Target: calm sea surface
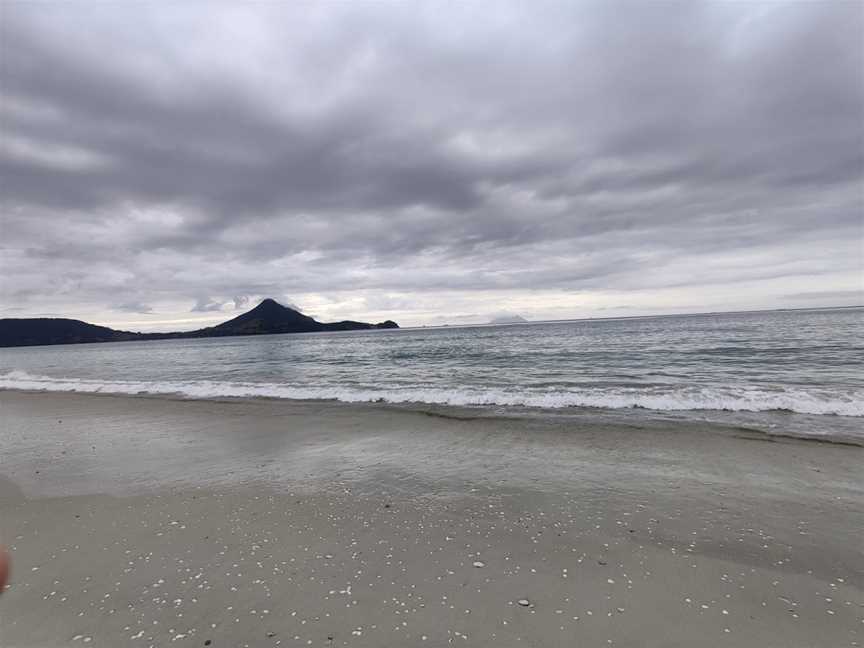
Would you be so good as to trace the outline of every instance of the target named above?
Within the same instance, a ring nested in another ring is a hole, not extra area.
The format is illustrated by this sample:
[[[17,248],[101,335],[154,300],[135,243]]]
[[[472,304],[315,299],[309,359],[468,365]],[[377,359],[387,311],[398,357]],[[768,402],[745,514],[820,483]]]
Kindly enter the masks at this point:
[[[770,432],[864,438],[864,308],[579,321],[515,325],[284,335],[233,338],[74,345],[0,349],[0,389],[128,393],[175,394],[193,398],[258,397],[427,404],[491,408],[522,414],[576,415],[588,411],[621,415],[690,417],[751,425]]]

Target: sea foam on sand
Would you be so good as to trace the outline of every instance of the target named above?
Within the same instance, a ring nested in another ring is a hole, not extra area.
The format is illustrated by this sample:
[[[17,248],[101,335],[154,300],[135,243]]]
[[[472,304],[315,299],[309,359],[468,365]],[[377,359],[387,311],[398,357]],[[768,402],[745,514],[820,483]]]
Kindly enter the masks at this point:
[[[306,400],[334,400],[351,403],[366,402],[417,403],[463,406],[518,406],[555,409],[577,407],[620,409],[633,407],[664,411],[747,411],[752,412],[785,411],[806,414],[864,417],[864,393],[846,390],[841,392],[820,388],[759,389],[750,386],[732,387],[682,386],[655,388],[628,388],[620,387],[541,391],[534,389],[513,390],[456,388],[449,389],[408,387],[399,389],[381,389],[340,386],[312,386],[262,382],[194,381],[108,381],[37,376],[15,370],[0,375],[0,389],[33,390],[60,392],[172,395],[203,399],[226,398],[276,398]]]

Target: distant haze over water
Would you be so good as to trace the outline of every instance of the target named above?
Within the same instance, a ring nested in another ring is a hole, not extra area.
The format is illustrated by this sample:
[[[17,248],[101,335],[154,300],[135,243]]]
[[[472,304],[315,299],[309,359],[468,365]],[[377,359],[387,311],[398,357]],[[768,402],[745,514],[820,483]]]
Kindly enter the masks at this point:
[[[820,436],[864,436],[864,309],[851,309],[696,315],[497,326],[310,334],[0,349],[0,388],[87,392],[171,394],[195,398],[252,397],[377,401],[491,408],[517,413],[578,414],[587,410],[639,416],[675,415],[741,422],[769,431]]]

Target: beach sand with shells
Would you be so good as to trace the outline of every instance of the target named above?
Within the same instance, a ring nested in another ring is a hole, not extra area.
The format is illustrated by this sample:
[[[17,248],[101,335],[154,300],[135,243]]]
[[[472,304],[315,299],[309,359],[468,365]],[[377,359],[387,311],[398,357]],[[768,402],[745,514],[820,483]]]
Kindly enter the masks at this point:
[[[589,417],[498,416],[459,410],[432,410],[316,402],[238,401],[223,402],[87,395],[0,392],[0,539],[12,550],[12,580],[0,599],[0,647],[99,646],[611,646],[626,647],[759,646],[864,646],[864,448],[773,437],[744,430],[683,422],[605,423]]]

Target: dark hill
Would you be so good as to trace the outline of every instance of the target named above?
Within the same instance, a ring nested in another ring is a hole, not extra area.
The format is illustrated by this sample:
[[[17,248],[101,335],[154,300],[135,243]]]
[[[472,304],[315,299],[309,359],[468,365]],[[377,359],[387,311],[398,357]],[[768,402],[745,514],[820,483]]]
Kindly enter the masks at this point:
[[[36,318],[32,319],[0,319],[0,345],[5,347],[20,346],[101,342],[121,341],[137,339],[139,334],[111,329],[72,319],[54,318]]]
[[[290,308],[283,306],[270,298],[264,300],[257,306],[244,314],[215,326],[194,332],[203,335],[223,336],[228,335],[248,335],[282,333],[311,332],[324,330],[325,325],[318,322],[312,318]]]
[[[269,298],[248,312],[213,327],[186,332],[154,333],[136,333],[116,330],[70,319],[0,319],[0,347],[121,341],[211,337],[331,331],[337,331],[399,328],[397,324],[390,320],[377,324],[349,321],[322,323],[293,309],[284,306]]]

